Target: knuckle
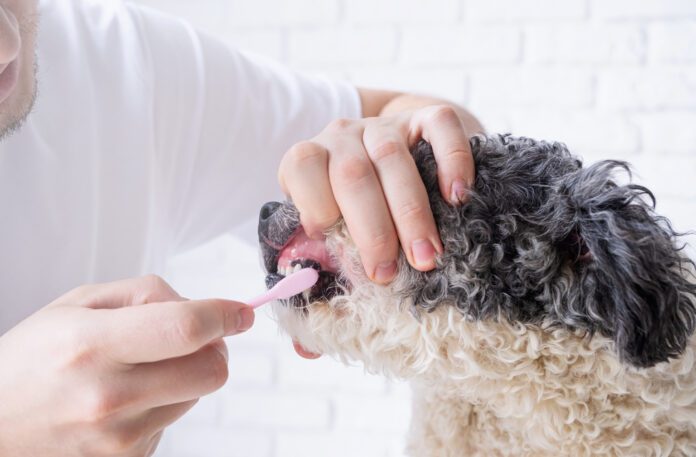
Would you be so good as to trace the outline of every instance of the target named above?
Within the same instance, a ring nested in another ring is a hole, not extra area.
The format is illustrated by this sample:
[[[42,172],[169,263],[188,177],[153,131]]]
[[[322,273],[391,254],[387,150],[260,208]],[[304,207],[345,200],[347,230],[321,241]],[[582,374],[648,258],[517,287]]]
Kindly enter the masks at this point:
[[[159,276],[154,274],[149,274],[140,278],[140,283],[138,289],[134,297],[134,302],[141,304],[145,304],[160,301],[171,295],[176,295],[167,282]]]
[[[467,152],[462,144],[457,147],[453,148],[449,150],[444,153],[444,158],[449,161],[464,162]]]
[[[139,447],[142,438],[139,432],[122,427],[105,434],[102,439],[104,451],[108,452],[110,454],[121,454],[129,451],[135,448]]]
[[[83,421],[94,426],[100,426],[107,422],[119,410],[123,403],[122,396],[113,389],[103,385],[97,385],[86,389],[86,394],[85,405],[83,409],[85,416]]]
[[[414,222],[418,222],[422,221],[426,218],[427,214],[427,210],[420,204],[414,201],[408,201],[400,206],[397,211],[396,218],[405,222],[411,226]]]
[[[374,235],[376,236],[371,237],[366,248],[371,252],[380,255],[380,257],[390,253],[394,244],[394,237],[389,233],[384,232]]]
[[[81,297],[86,295],[90,295],[91,293],[94,289],[94,285],[90,284],[86,284],[76,287],[66,294],[67,295],[78,297]]]
[[[296,144],[291,147],[287,154],[289,159],[297,166],[305,165],[307,162],[311,162],[323,160],[325,153],[323,148],[317,144],[310,141],[304,141]]]
[[[374,162],[379,162],[394,156],[398,156],[405,148],[404,144],[398,141],[394,140],[390,140],[379,143],[375,148],[370,151],[370,156]]]
[[[205,365],[207,371],[206,378],[214,389],[217,389],[221,387],[227,382],[229,375],[229,369],[227,361],[223,355],[216,349],[211,347],[208,350],[210,361]]]
[[[57,367],[62,371],[71,371],[77,368],[88,366],[93,362],[97,355],[97,352],[91,342],[87,335],[77,329],[69,334],[67,343],[62,346],[55,359],[57,363]]]
[[[355,122],[354,120],[343,118],[339,118],[334,120],[329,123],[325,130],[329,132],[344,132],[350,129],[354,126]]]
[[[61,373],[68,373],[90,365],[100,356],[100,353],[97,342],[98,337],[92,329],[90,323],[81,312],[74,315],[66,315],[59,317],[57,321],[65,331],[60,334],[51,347],[51,353],[50,364],[52,368]]]
[[[141,277],[145,290],[160,290],[169,288],[169,286],[164,279],[159,276],[155,274],[149,274]]]
[[[351,157],[343,159],[338,167],[338,174],[345,182],[359,182],[369,177],[372,173],[372,167],[368,160],[357,157]]]
[[[449,122],[453,120],[459,122],[459,118],[454,108],[448,105],[439,105],[432,108],[431,120],[436,123],[445,122]]]
[[[188,346],[197,346],[202,343],[204,337],[205,325],[199,314],[192,309],[186,309],[177,320],[175,326],[175,330],[176,338]]]
[[[98,286],[94,284],[84,284],[74,288],[65,294],[58,300],[62,303],[66,303],[81,306],[88,306],[90,302],[90,299],[94,296]]]
[[[307,233],[313,233],[326,230],[334,225],[338,220],[341,214],[337,211],[332,211],[321,214],[306,216],[301,216],[301,224]]]

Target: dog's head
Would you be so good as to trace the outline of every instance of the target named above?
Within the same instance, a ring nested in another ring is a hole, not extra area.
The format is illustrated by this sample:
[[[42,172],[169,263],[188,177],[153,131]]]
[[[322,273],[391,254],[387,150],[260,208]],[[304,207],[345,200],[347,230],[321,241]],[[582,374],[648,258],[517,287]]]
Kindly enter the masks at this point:
[[[467,205],[452,207],[439,195],[435,161],[428,143],[421,142],[412,153],[427,188],[445,250],[434,271],[423,273],[410,268],[402,254],[396,280],[388,286],[373,285],[364,274],[355,245],[341,222],[321,240],[310,240],[300,228],[299,215],[292,203],[268,203],[261,210],[259,233],[269,288],[295,268],[310,266],[320,271],[320,281],[307,293],[275,305],[281,326],[307,350],[363,361],[372,369],[400,374],[424,369],[427,362],[452,352],[451,342],[443,341],[455,332],[455,319],[474,327],[485,322],[532,325],[552,331],[559,327],[611,340],[619,360],[637,367],[649,367],[680,355],[696,326],[696,284],[693,279],[693,262],[682,253],[669,222],[653,212],[654,198],[648,189],[637,185],[616,183],[615,171],[629,169],[624,162],[604,161],[585,168],[563,145],[508,136],[474,137],[471,144],[478,174]],[[472,336],[454,335],[462,344]]]

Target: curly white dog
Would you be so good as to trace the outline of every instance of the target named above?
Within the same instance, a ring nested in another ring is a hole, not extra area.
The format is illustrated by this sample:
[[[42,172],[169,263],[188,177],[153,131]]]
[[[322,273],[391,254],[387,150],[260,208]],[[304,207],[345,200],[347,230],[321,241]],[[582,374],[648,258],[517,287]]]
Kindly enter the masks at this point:
[[[451,207],[439,196],[435,162],[428,144],[420,143],[413,154],[430,194],[430,201],[446,251],[435,270],[424,274],[409,268],[402,255],[397,279],[389,286],[374,285],[365,277],[356,249],[343,224],[339,224],[321,241],[310,240],[300,228],[298,213],[291,203],[268,203],[261,211],[259,233],[270,287],[295,268],[311,266],[321,271],[319,283],[309,292],[274,306],[281,326],[296,342],[300,353],[317,352],[364,363],[368,370],[411,380],[415,395],[408,449],[413,456],[669,456],[696,456],[696,284],[693,264],[676,245],[676,234],[645,200],[653,197],[645,187],[616,183],[614,171],[627,168],[625,163],[608,161],[586,168],[560,144],[506,136],[473,138],[472,144],[478,175],[469,203],[460,208]]]

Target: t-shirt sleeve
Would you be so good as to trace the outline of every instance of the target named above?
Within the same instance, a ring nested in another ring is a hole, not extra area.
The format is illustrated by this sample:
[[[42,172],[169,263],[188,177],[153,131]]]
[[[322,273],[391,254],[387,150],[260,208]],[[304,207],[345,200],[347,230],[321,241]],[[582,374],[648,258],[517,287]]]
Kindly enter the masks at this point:
[[[161,235],[170,239],[172,250],[177,251],[194,246],[223,233],[236,230],[248,239],[253,238],[253,222],[263,202],[281,197],[276,174],[282,154],[296,142],[316,136],[333,118],[359,118],[361,110],[359,96],[352,85],[297,73],[268,60],[242,52],[195,30],[184,22],[141,7],[129,6],[144,44],[151,69],[154,104],[153,111],[155,166],[158,175],[155,192],[165,193],[157,200],[167,205]]]

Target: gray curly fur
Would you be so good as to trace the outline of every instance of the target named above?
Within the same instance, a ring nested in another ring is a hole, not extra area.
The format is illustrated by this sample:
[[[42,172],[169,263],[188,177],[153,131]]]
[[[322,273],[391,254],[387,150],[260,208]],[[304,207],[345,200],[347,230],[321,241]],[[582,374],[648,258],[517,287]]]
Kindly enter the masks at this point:
[[[508,320],[537,323],[549,321],[556,325],[599,333],[614,340],[621,359],[637,367],[648,367],[677,356],[682,352],[696,325],[694,264],[677,245],[677,235],[666,219],[654,213],[654,197],[648,189],[634,184],[619,185],[613,178],[618,169],[630,173],[627,163],[615,161],[600,162],[586,168],[561,144],[504,136],[474,137],[471,143],[477,170],[475,185],[468,203],[456,209],[443,200],[438,189],[435,163],[430,146],[422,141],[412,152],[430,195],[430,202],[445,248],[437,269],[426,273],[410,270],[401,296],[414,297],[414,311],[427,310],[446,304],[456,306],[465,317],[473,320],[504,318]]]

